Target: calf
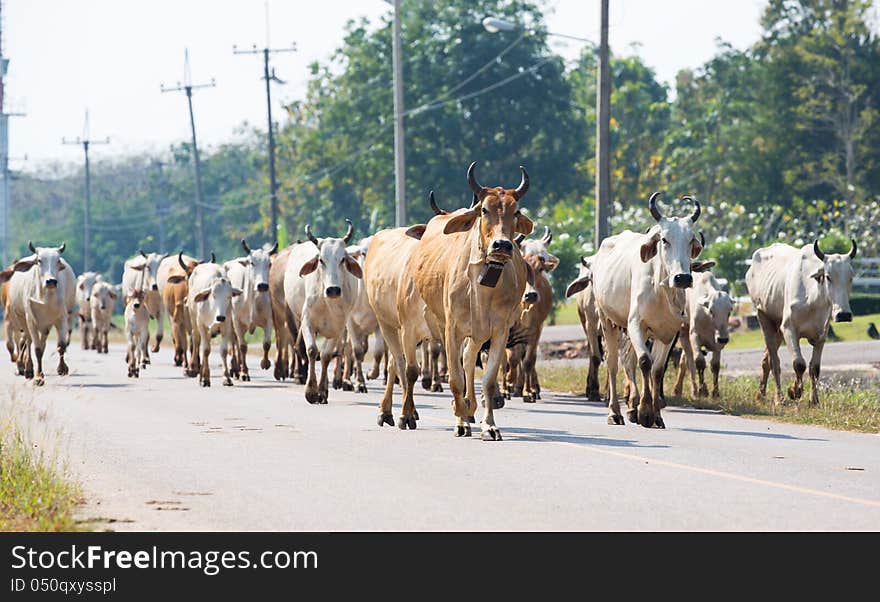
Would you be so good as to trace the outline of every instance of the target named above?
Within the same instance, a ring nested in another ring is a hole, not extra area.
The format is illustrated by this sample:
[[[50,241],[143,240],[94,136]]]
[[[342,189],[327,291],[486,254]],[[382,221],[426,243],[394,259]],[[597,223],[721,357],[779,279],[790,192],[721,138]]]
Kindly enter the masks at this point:
[[[91,295],[92,289],[95,283],[102,280],[102,276],[98,273],[90,271],[79,275],[77,279],[76,292],[76,301],[78,309],[77,314],[79,318],[82,338],[82,349],[88,349],[93,348],[94,340],[91,306]]]
[[[231,335],[230,321],[226,320],[231,308],[231,299],[242,294],[241,290],[232,286],[222,266],[212,262],[200,264],[193,269],[188,282],[187,308],[192,324],[192,353],[189,369],[190,375],[199,374],[201,386],[210,387],[210,368],[209,361],[212,338],[217,335],[221,336],[220,352],[223,369],[223,386],[233,386],[227,358]]]
[[[133,290],[138,289],[144,291],[144,301],[151,318],[155,319],[157,323],[155,342],[152,349],[153,352],[158,352],[164,333],[164,307],[162,294],[159,287],[158,274],[161,263],[168,258],[168,254],[149,253],[139,250],[139,255],[126,261],[124,267],[122,281],[122,293],[124,298],[130,295]],[[149,356],[146,361],[149,363]]]
[[[141,367],[146,367],[146,356],[149,339],[149,313],[144,302],[145,294],[141,289],[134,289],[126,300],[124,315],[124,327],[127,344],[127,353],[128,377],[138,378]]]
[[[110,328],[113,311],[118,296],[113,286],[103,280],[95,283],[92,289],[90,297],[91,321],[94,329],[92,347],[100,353],[108,353],[108,335]]]
[[[601,401],[600,389],[598,376],[603,354],[601,342],[601,331],[598,310],[596,305],[594,289],[589,285],[592,281],[591,262],[593,257],[587,258],[581,257],[581,263],[578,278],[571,282],[566,291],[566,297],[575,296],[578,316],[586,337],[589,365],[585,388],[585,396],[588,401]]]

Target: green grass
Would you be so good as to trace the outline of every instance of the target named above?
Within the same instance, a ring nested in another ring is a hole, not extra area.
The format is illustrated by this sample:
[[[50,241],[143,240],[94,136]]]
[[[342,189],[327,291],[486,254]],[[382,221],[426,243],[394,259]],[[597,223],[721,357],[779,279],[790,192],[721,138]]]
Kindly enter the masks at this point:
[[[880,380],[859,374],[835,374],[823,376],[820,383],[820,404],[812,407],[809,403],[810,384],[807,380],[803,398],[799,402],[790,401],[778,407],[773,404],[774,386],[771,382],[768,386],[766,402],[757,401],[758,376],[726,377],[722,375],[719,385],[721,397],[717,399],[705,398],[694,399],[689,396],[690,386],[687,378],[682,398],[671,395],[677,371],[669,369],[664,384],[667,404],[673,406],[685,406],[719,410],[732,415],[776,420],[784,422],[817,425],[833,429],[875,433],[880,432]],[[539,376],[542,387],[556,391],[583,395],[587,368],[566,366],[542,364],[538,363]],[[604,395],[605,371],[604,366],[600,369],[600,381]],[[783,376],[783,388],[787,387],[790,381]],[[622,386],[617,389],[622,392]]]
[[[12,399],[7,398],[0,406],[0,493],[0,531],[76,531],[85,528],[73,518],[74,511],[82,499],[78,485],[69,478],[52,449],[51,434],[36,436],[33,429],[39,429],[39,424],[45,422],[45,414],[34,419],[32,410],[25,410]]]

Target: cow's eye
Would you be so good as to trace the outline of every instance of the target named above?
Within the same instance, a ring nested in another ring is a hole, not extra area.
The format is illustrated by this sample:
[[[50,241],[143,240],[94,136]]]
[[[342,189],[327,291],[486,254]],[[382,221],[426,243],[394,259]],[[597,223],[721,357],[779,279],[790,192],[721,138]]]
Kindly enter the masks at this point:
[[[481,211],[483,215],[489,214],[488,213],[488,208],[487,210],[484,206]]]
[[[325,263],[323,259],[319,259],[319,264],[323,266],[324,264],[325,266]]]
[[[663,239],[662,237],[662,241],[667,247],[670,244],[668,240],[664,237]]]

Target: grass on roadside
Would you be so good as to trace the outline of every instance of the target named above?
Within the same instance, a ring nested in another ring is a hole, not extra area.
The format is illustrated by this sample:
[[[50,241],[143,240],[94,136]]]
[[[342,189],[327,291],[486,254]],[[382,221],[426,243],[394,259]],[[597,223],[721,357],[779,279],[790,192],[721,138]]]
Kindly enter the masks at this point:
[[[74,483],[62,468],[56,453],[52,449],[51,433],[46,437],[39,437],[34,434],[35,423],[44,422],[33,416],[33,410],[27,409],[10,397],[11,393],[4,393],[6,398],[0,404],[0,531],[75,531],[83,528],[72,516],[82,498],[78,485]]]
[[[704,409],[716,409],[732,415],[770,419],[786,422],[821,426],[833,429],[875,433],[880,432],[880,381],[863,375],[845,374],[823,375],[820,385],[820,404],[814,407],[809,404],[809,381],[805,386],[804,396],[799,402],[789,401],[781,407],[775,407],[773,401],[774,386],[771,382],[768,386],[766,402],[756,401],[759,381],[758,376],[721,377],[719,385],[721,395],[720,399],[702,398],[694,399],[689,396],[690,386],[686,381],[683,397],[672,396],[676,372],[670,368],[664,383],[667,404],[674,406],[689,406]],[[585,361],[583,367],[538,364],[539,377],[542,387],[556,391],[583,395],[587,368]],[[604,395],[605,371],[604,366],[600,369],[600,381]],[[783,376],[783,387],[787,388],[790,381]]]

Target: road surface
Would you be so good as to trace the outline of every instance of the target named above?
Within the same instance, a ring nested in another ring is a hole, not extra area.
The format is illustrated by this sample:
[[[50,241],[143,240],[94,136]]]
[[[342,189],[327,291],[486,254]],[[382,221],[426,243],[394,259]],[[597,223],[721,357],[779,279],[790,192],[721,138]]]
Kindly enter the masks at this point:
[[[215,360],[214,386],[204,390],[171,364],[171,351],[165,346],[139,380],[127,379],[120,345],[114,345],[107,356],[72,348],[68,360],[72,374],[62,378],[49,371],[46,386],[38,389],[5,369],[0,376],[1,389],[28,406],[51,431],[62,429],[62,447],[88,498],[82,517],[109,519],[97,527],[123,530],[880,530],[880,437],[726,416],[682,407],[665,409],[666,431],[606,424],[606,408],[571,396],[546,393],[544,401],[531,406],[514,399],[495,415],[505,438],[500,443],[452,437],[449,394],[419,392],[415,400],[421,416],[416,432],[375,426],[381,385],[371,382],[368,395],[331,391],[329,405],[311,406],[304,401],[303,386],[275,383],[268,371],[253,370],[253,381],[222,388]]]
[[[851,370],[880,369],[880,341],[860,341],[858,342],[831,342],[826,344],[823,350],[822,361],[822,370]],[[735,349],[722,352],[723,373],[728,374],[760,372],[763,349]],[[545,327],[542,333],[541,343],[554,343],[584,340],[583,329],[578,325],[558,325]],[[784,370],[791,370],[791,357],[784,344],[779,350],[780,360]],[[809,362],[812,346],[802,341],[802,351]]]

